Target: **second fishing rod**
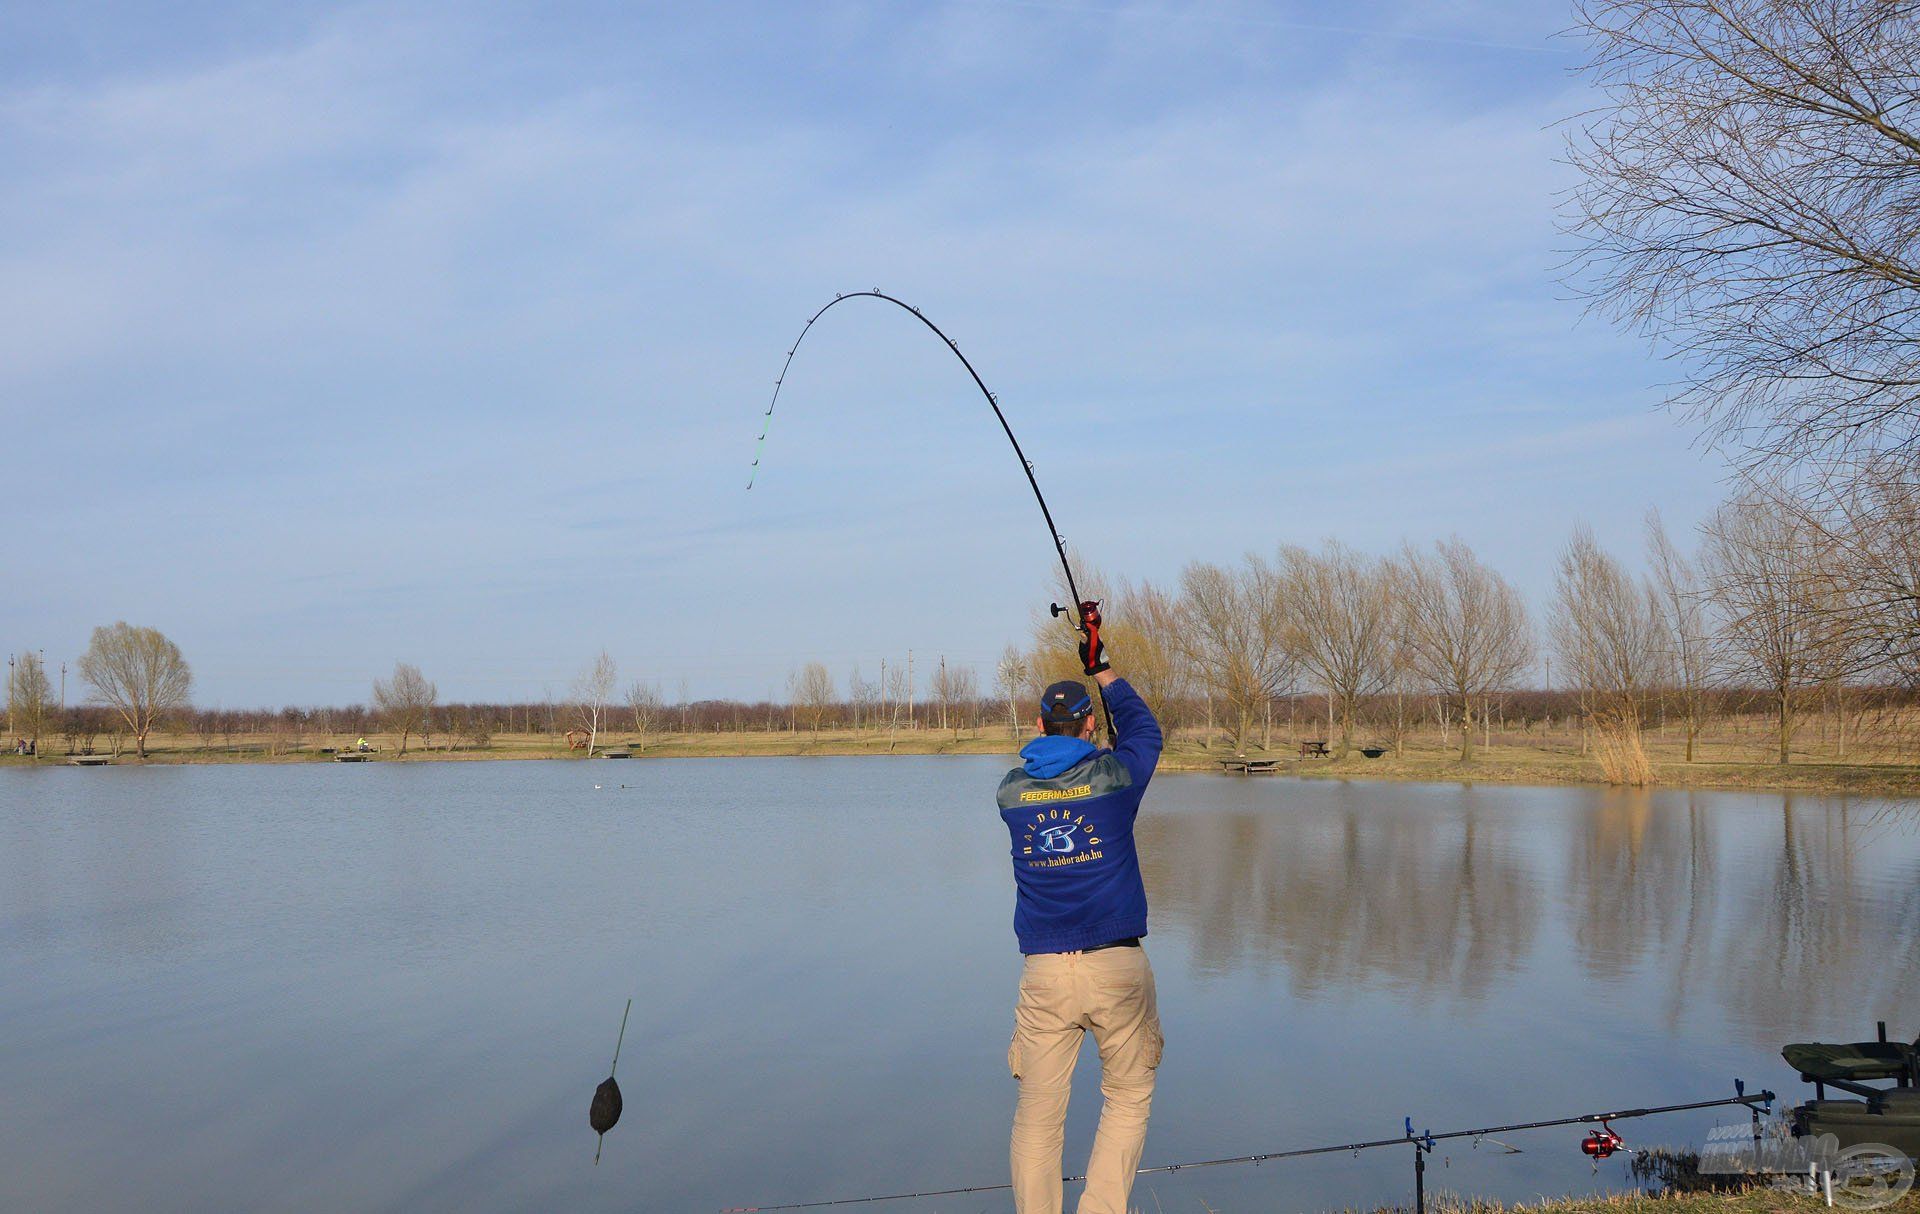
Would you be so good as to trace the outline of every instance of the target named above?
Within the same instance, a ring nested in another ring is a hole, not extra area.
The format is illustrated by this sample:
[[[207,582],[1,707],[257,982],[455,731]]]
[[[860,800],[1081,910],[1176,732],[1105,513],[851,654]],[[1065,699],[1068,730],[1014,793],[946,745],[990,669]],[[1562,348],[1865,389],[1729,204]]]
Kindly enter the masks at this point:
[[[1424,1177],[1427,1156],[1439,1141],[1466,1139],[1494,1141],[1496,1135],[1571,1125],[1602,1126],[1581,1143],[1582,1153],[1599,1160],[1625,1148],[1620,1136],[1612,1131],[1610,1122],[1681,1112],[1742,1105],[1749,1111],[1756,1143],[1761,1135],[1759,1115],[1770,1110],[1776,1094],[1767,1089],[1748,1095],[1744,1081],[1735,1080],[1736,1096],[1663,1105],[1602,1110],[1560,1117],[1440,1132],[1414,1130],[1411,1116],[1405,1119],[1402,1136],[1196,1160],[1138,1168],[1135,1177],[1234,1165],[1255,1164],[1405,1146],[1414,1147],[1416,1214],[1424,1214]],[[719,1214],[769,1214],[773,1211],[820,1209],[917,1199],[1006,1191],[1012,1185],[999,1183],[930,1190],[888,1193],[845,1198],[753,1206],[728,1207]],[[1065,1176],[1063,1182],[1085,1181],[1086,1176]]]

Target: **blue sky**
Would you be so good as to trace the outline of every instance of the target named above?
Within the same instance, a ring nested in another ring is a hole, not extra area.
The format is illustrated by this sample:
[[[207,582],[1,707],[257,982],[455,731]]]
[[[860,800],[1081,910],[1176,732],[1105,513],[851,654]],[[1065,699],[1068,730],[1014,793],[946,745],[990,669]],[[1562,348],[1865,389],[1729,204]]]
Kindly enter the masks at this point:
[[[397,658],[417,662],[451,699],[558,695],[601,647],[670,694],[765,696],[807,658],[876,676],[881,656],[989,663],[1048,597],[1050,548],[1017,466],[963,371],[909,318],[859,302],[834,310],[795,362],[758,488],[743,491],[765,398],[799,324],[833,293],[879,286],[915,302],[957,339],[1001,397],[1075,548],[1110,574],[1171,581],[1183,564],[1334,536],[1375,551],[1459,532],[1541,604],[1556,550],[1579,521],[1637,560],[1642,512],[1655,505],[1685,530],[1720,496],[1724,468],[1657,404],[1675,370],[1580,307],[1557,282],[1560,119],[1589,105],[1559,4],[1521,1],[1210,4],[961,0],[953,3],[223,6],[12,5],[0,10],[0,409],[12,530],[0,583],[0,644],[70,659],[96,624],[122,618],[163,628],[195,663],[201,703],[235,705],[358,701]]]

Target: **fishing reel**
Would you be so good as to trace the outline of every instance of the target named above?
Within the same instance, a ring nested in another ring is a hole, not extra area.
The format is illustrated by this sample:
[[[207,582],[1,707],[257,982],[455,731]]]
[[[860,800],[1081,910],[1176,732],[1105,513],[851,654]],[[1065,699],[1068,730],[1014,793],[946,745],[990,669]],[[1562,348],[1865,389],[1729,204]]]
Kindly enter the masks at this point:
[[[1603,1120],[1601,1128],[1592,1131],[1580,1142],[1580,1148],[1583,1153],[1596,1161],[1609,1158],[1615,1153],[1626,1149],[1623,1138],[1611,1127],[1609,1122]]]
[[[1075,606],[1064,606],[1056,602],[1050,604],[1050,612],[1052,616],[1072,615],[1076,618],[1071,621],[1077,630],[1096,637],[1102,621],[1098,600],[1086,600]]]

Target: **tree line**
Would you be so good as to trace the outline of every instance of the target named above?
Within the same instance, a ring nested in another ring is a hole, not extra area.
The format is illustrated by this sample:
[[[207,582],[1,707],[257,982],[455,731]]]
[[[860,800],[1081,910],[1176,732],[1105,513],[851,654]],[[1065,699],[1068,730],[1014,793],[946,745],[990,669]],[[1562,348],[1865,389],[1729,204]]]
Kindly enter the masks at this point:
[[[1242,749],[1271,747],[1277,720],[1287,738],[1323,733],[1336,758],[1363,742],[1399,748],[1412,729],[1432,729],[1467,762],[1490,732],[1572,719],[1610,779],[1642,784],[1649,776],[1642,731],[1653,716],[1679,727],[1689,763],[1706,723],[1727,713],[1762,711],[1773,721],[1775,758],[1790,762],[1796,733],[1810,710],[1839,703],[1898,707],[1920,698],[1920,615],[1905,609],[1920,571],[1920,497],[1881,482],[1817,516],[1795,485],[1757,481],[1725,502],[1684,548],[1650,512],[1637,574],[1582,526],[1561,547],[1550,600],[1535,613],[1512,584],[1458,537],[1383,553],[1363,553],[1335,539],[1226,563],[1193,562],[1169,585],[1112,581],[1089,569],[1084,584],[1107,603],[1107,638],[1120,668],[1171,726]],[[56,730],[84,749],[102,732],[145,755],[148,736],[163,722],[210,745],[248,734],[285,739],[380,732],[397,735],[402,754],[415,743],[485,747],[500,733],[565,736],[592,755],[611,732],[642,747],[657,732],[982,730],[1026,730],[1041,687],[1079,672],[1065,627],[1041,617],[1025,645],[1007,645],[984,691],[974,668],[936,655],[881,660],[872,679],[856,665],[842,681],[819,661],[795,669],[784,701],[668,700],[654,681],[621,682],[614,658],[601,651],[562,697],[527,703],[441,703],[436,685],[408,662],[372,683],[367,704],[254,711],[190,708],[191,673],[179,648],[156,630],[119,623],[98,629],[76,668],[91,691],[89,704],[53,717],[47,676],[37,654],[16,658],[9,671],[9,732],[29,742]]]

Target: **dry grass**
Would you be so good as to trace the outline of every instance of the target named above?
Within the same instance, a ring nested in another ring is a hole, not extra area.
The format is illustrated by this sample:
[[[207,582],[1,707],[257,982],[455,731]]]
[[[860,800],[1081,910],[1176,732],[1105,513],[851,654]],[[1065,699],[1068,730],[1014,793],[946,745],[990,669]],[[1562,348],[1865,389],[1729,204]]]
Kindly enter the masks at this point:
[[[648,734],[644,739],[615,731],[606,734],[598,749],[629,748],[637,759],[779,756],[1012,754],[1019,744],[1004,726],[971,730],[900,730],[890,737],[885,731],[822,730],[667,733]],[[204,739],[194,735],[157,733],[148,739],[150,763],[294,763],[331,761],[332,751],[352,748],[360,735],[282,734],[237,734],[230,738]],[[410,740],[404,762],[537,759],[572,761],[587,757],[551,734],[497,734],[484,745],[436,734],[428,745],[416,735]],[[402,760],[398,734],[365,734],[376,761]],[[41,765],[65,762],[64,746],[56,741],[42,748]],[[36,760],[0,755],[0,765],[30,765]],[[110,753],[112,744],[105,737],[96,740],[95,752]],[[126,742],[122,761],[133,762],[131,744]]]
[[[1652,1214],[1811,1214],[1827,1212],[1824,1200],[1806,1194],[1763,1187],[1734,1192],[1652,1195],[1637,1193],[1549,1199],[1536,1203],[1513,1205],[1442,1195],[1428,1198],[1429,1214]],[[1920,1214],[1920,1192],[1913,1192],[1880,1209],[1886,1214]],[[1370,1214],[1404,1214],[1409,1207],[1383,1207]]]
[[[1597,722],[1593,732],[1594,757],[1606,782],[1616,786],[1644,787],[1654,782],[1654,774],[1638,725],[1633,721],[1609,717]]]
[[[1793,790],[1904,797],[1920,796],[1919,729],[1847,732],[1844,752],[1837,744],[1841,733],[1811,721],[1801,732],[1793,765],[1772,763],[1773,732],[1767,719],[1723,720],[1696,744],[1696,762],[1685,761],[1685,740],[1678,728],[1648,727],[1639,736],[1648,784],[1686,787]],[[1300,777],[1548,785],[1609,783],[1597,746],[1577,728],[1495,731],[1476,742],[1474,760],[1459,761],[1457,730],[1443,744],[1437,730],[1408,736],[1399,750],[1371,760],[1355,752],[1344,759],[1299,759],[1296,741],[1277,722],[1270,747],[1247,746],[1248,757],[1281,759],[1284,773]],[[648,735],[643,750],[629,733],[611,732],[606,745],[630,745],[639,759],[855,755],[1012,755],[1021,741],[1003,725],[972,730],[820,731],[667,732]],[[320,748],[350,746],[352,736],[285,734],[207,738],[164,733],[149,740],[155,763],[314,762],[331,759]],[[503,734],[482,747],[437,735],[424,750],[416,738],[405,761],[540,759],[570,761],[582,757],[548,734]],[[1216,732],[1195,728],[1173,731],[1161,769],[1212,772],[1237,752]],[[398,758],[397,736],[369,735],[379,762]],[[56,740],[44,747],[39,764],[64,763],[63,745]],[[36,760],[0,755],[0,767],[33,764]],[[1299,738],[1326,736],[1300,728]],[[95,749],[107,751],[108,739],[100,738]]]

